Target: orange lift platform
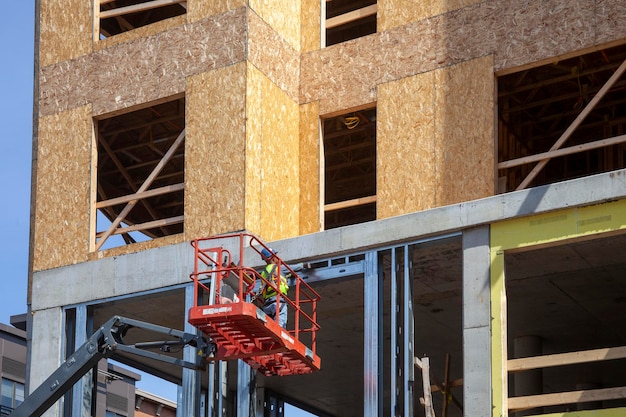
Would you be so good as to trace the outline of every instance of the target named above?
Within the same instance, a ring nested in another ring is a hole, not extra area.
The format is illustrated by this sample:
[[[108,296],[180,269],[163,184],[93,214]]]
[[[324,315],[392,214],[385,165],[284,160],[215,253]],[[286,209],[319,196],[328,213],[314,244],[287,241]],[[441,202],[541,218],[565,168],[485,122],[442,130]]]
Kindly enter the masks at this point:
[[[257,264],[264,249],[271,251],[260,239],[250,233],[238,233],[198,239],[191,242],[194,249],[194,271],[190,276],[194,283],[194,305],[190,308],[188,322],[205,334],[217,347],[214,355],[207,360],[225,360],[240,359],[265,376],[276,375],[282,376],[311,373],[320,369],[321,360],[316,354],[316,333],[320,328],[317,322],[316,306],[321,297],[291,267],[276,256],[277,271],[281,271],[290,283],[290,290],[287,296],[281,294],[273,281],[264,278],[256,269],[245,266],[244,251],[248,257],[255,256]],[[254,302],[255,295],[266,285],[272,287],[277,293],[277,311],[282,303],[287,303],[289,314],[287,329],[282,328],[277,321],[268,316]]]

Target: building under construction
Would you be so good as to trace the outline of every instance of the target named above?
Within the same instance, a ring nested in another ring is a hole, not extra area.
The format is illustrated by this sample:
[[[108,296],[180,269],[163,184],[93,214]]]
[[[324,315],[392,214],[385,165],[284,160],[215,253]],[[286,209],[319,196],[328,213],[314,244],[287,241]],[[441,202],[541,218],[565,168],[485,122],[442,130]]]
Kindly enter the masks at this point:
[[[230,234],[255,236],[287,263],[306,262],[313,266],[299,274],[303,285],[319,296],[314,313],[315,337],[302,337],[308,349],[314,343],[318,366],[273,371],[258,359],[265,351],[210,362],[202,371],[120,355],[119,362],[178,384],[178,416],[282,416],[285,402],[322,417],[379,416],[620,416],[626,414],[626,147],[626,7],[624,0],[63,0],[36,0],[37,17],[29,299],[29,389],[31,393],[104,323],[118,315],[188,332],[203,330],[188,318],[195,305],[211,304],[215,264],[203,275],[197,269],[196,239]],[[46,416],[104,415],[93,403],[94,373],[81,379]],[[257,245],[250,240],[231,253],[236,272],[264,267]],[[194,346],[164,353],[187,361],[199,355]],[[299,322],[296,309],[289,308],[288,332]]]

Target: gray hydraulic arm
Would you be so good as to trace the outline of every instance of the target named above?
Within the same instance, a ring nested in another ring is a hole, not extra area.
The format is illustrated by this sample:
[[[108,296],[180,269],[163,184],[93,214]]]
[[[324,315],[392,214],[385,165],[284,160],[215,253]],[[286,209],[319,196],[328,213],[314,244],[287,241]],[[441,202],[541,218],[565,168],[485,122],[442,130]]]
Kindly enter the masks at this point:
[[[209,352],[210,345],[203,337],[173,329],[122,317],[116,316],[105,323],[54,372],[14,410],[10,417],[39,417],[49,408],[91,369],[95,367],[100,359],[111,357],[116,351],[123,352],[158,360],[192,369],[204,369],[206,356]],[[198,363],[187,362],[173,357],[152,352],[144,349],[157,348],[168,349],[172,346],[186,346],[193,346],[199,349]],[[136,343],[131,345],[124,343],[124,337],[131,328],[138,328],[170,336],[170,340]]]

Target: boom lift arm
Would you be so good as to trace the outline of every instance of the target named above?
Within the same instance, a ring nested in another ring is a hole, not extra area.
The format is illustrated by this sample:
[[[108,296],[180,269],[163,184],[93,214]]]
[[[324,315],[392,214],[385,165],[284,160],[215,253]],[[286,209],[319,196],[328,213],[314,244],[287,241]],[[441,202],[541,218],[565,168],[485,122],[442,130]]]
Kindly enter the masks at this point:
[[[14,410],[10,417],[39,417],[58,400],[77,382],[102,359],[112,357],[116,351],[129,353],[166,362],[175,365],[198,370],[204,369],[206,364],[205,360],[210,351],[211,347],[204,337],[152,324],[118,316],[114,316],[103,325],[54,372]],[[199,349],[198,362],[194,363],[181,360],[177,358],[148,351],[144,349],[161,348],[166,350],[173,346],[186,346],[193,346]],[[168,335],[171,339],[163,341],[154,341],[131,344],[125,344],[124,337],[131,328],[137,328]]]

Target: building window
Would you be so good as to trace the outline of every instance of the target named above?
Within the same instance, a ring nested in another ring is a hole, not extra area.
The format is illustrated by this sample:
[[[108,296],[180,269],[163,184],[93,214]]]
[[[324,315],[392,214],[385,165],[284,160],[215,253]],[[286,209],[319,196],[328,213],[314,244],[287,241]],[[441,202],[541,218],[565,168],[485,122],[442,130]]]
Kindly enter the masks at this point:
[[[626,96],[624,92],[626,80],[622,72],[626,63],[626,44],[616,47],[593,51],[586,54],[564,59],[555,58],[552,63],[498,76],[498,192],[507,192],[620,169],[626,167]]]
[[[186,0],[171,0],[167,1],[159,0],[94,0],[96,9],[96,24],[97,28],[96,32],[98,39],[104,39],[131,30],[173,17],[185,14],[187,9],[187,4]]]
[[[376,109],[371,109],[353,112],[324,120],[324,184],[325,196],[324,217],[325,229],[333,228],[375,220],[376,216]]]
[[[181,98],[111,117],[94,120],[97,145],[97,195],[93,215],[96,219],[96,226],[91,239],[91,250],[94,251],[180,233],[183,229],[184,147],[185,129],[185,99]]]
[[[5,411],[10,411],[14,409],[21,404],[24,400],[24,384],[3,378],[2,377],[1,396],[0,404],[2,407],[2,415],[6,415],[10,413],[5,413]]]
[[[126,417],[125,415],[119,414],[112,411],[108,411],[107,409],[105,416],[108,417]]]
[[[324,0],[322,7],[325,8],[325,45],[328,46],[336,44],[360,37],[375,33],[377,29],[377,5],[376,0]]]

